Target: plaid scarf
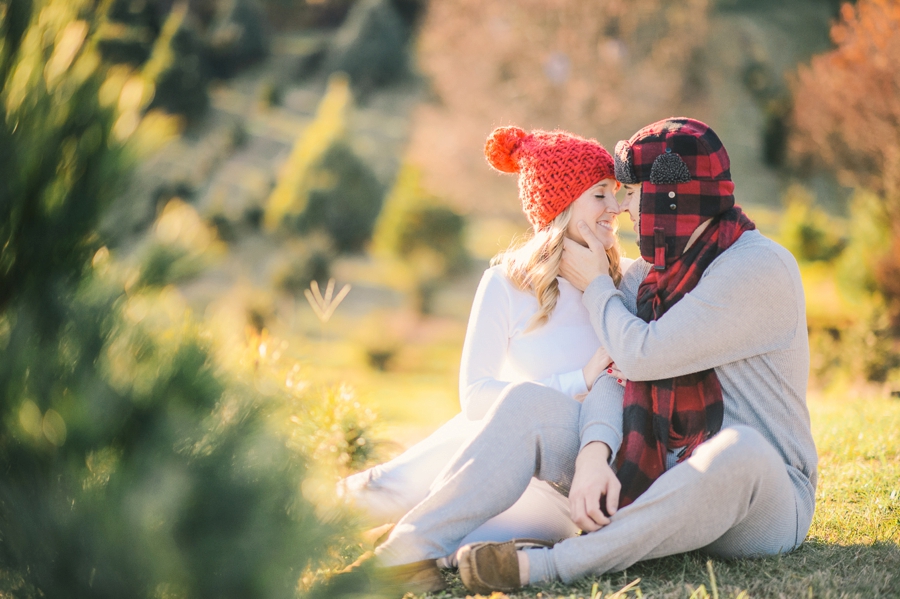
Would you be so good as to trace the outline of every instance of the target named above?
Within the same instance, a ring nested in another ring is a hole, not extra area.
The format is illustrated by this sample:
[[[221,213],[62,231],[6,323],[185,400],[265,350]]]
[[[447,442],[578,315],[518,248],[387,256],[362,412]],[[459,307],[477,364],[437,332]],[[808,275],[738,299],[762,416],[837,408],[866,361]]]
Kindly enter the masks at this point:
[[[623,419],[623,443],[617,457],[617,475],[622,485],[619,507],[623,507],[631,503],[665,471],[667,449],[682,448],[678,455],[679,462],[688,458],[696,447],[720,430],[724,413],[723,393],[717,376],[713,368],[704,371],[657,381],[628,381],[625,388]],[[639,288],[637,300],[638,316],[646,322],[658,319],[696,286],[706,268],[746,231],[755,229],[755,224],[736,206],[713,220],[692,246],[665,270],[652,269]]]

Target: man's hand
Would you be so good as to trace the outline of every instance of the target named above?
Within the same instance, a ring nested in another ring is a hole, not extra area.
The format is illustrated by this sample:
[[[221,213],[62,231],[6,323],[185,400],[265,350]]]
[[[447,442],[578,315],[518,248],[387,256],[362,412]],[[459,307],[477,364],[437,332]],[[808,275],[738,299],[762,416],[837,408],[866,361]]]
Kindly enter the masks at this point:
[[[582,291],[599,275],[608,275],[609,269],[609,262],[603,245],[590,229],[583,221],[579,221],[578,226],[580,232],[588,244],[587,248],[568,238],[564,238],[564,246],[560,268],[560,274],[574,286]]]
[[[593,532],[610,523],[610,519],[600,507],[605,504],[607,515],[612,516],[617,510],[621,485],[608,463],[610,449],[604,442],[591,442],[583,448],[576,459],[575,472],[569,494],[570,514],[572,521],[584,531]]]

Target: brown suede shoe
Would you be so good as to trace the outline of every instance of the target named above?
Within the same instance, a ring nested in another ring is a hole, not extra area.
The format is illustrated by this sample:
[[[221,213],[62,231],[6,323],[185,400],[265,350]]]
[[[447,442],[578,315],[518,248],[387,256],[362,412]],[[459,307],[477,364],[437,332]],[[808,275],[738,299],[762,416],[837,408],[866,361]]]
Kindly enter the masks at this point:
[[[522,588],[516,550],[534,547],[552,547],[551,543],[539,540],[525,539],[518,539],[502,543],[490,542],[475,543],[462,547],[457,554],[459,562],[459,572],[463,583],[468,590],[478,594],[489,595],[494,591],[510,592]]]

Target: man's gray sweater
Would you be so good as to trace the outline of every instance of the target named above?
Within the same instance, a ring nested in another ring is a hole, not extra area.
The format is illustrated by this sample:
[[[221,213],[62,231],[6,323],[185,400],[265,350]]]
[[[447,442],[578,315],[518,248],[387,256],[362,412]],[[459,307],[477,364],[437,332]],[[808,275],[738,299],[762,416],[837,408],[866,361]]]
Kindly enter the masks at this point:
[[[695,288],[657,320],[647,323],[635,316],[637,289],[652,267],[641,259],[631,266],[617,291],[609,277],[598,277],[586,289],[583,298],[598,337],[627,379],[641,381],[663,379],[714,368],[723,389],[725,410],[723,428],[740,424],[755,428],[781,454],[804,509],[811,517],[817,476],[817,454],[811,432],[806,397],[809,366],[809,354],[804,295],[797,262],[787,250],[755,231],[749,231],[710,264]],[[580,422],[582,447],[592,441],[604,441],[616,455],[622,441],[622,388],[613,380],[603,376],[583,403]]]

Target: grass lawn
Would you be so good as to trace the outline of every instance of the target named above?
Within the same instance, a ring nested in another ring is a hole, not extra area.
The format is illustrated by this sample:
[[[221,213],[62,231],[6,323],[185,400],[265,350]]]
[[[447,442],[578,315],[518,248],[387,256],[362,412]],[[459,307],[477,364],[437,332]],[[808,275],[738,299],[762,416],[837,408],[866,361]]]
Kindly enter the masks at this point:
[[[698,552],[640,563],[622,572],[587,578],[571,587],[560,583],[544,588],[530,587],[512,597],[607,599],[613,597],[700,598],[704,597],[737,598],[900,598],[900,423],[900,399],[832,394],[811,394],[809,401],[813,429],[820,456],[816,515],[806,543],[791,554],[766,559],[738,561],[710,560]],[[433,596],[440,599],[461,598],[469,595],[456,574],[450,574],[451,588]],[[629,590],[616,594],[637,580]]]

